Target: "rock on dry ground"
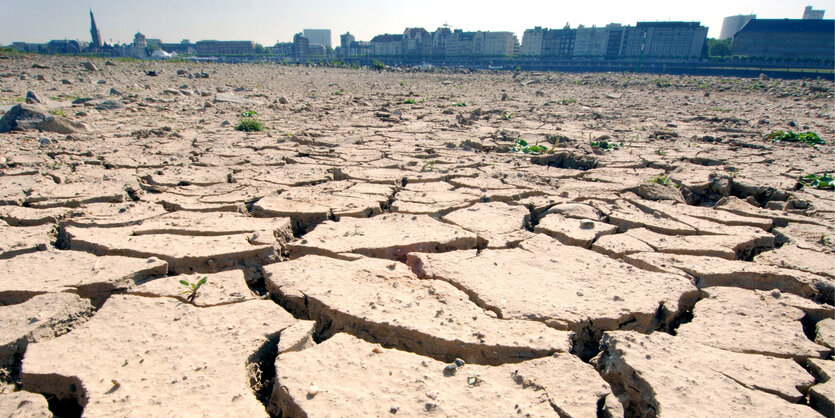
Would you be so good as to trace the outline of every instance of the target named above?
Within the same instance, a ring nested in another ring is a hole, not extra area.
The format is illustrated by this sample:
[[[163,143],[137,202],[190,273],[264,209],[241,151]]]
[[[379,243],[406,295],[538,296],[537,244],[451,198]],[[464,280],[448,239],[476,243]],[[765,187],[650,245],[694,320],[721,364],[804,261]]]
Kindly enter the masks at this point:
[[[176,415],[507,415],[598,416],[791,415],[832,414],[832,348],[835,344],[835,194],[800,182],[803,175],[833,173],[832,82],[824,80],[772,80],[639,74],[384,70],[195,62],[123,61],[0,54],[0,308],[3,360],[0,369],[0,415],[121,416]],[[826,143],[816,146],[768,139],[769,132],[816,132]],[[235,131],[240,114],[253,110],[267,129],[259,133]],[[513,151],[519,139],[548,148],[538,156]],[[187,288],[205,278],[192,298]],[[619,145],[612,150],[595,146],[602,141]]]

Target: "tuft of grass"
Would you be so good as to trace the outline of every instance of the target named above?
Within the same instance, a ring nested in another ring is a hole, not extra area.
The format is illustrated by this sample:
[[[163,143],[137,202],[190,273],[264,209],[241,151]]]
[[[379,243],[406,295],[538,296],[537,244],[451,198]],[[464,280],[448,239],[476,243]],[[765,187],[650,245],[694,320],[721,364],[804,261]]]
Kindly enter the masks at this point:
[[[266,128],[264,124],[256,118],[257,112],[253,110],[250,110],[241,114],[241,119],[235,129],[239,131],[250,132],[260,132],[265,130]]]

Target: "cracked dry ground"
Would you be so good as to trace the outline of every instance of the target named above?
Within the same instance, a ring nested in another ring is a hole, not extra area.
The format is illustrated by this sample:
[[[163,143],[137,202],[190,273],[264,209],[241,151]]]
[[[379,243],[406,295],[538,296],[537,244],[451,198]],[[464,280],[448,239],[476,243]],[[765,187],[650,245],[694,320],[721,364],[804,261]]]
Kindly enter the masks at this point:
[[[763,139],[772,130],[814,131],[832,141],[832,82],[610,74],[400,72],[256,65],[120,62],[87,72],[75,58],[0,59],[0,102],[12,104],[29,91],[50,98],[45,105],[86,126],[71,135],[25,131],[0,135],[0,416],[127,416],[799,416],[832,415],[835,332],[833,191],[798,186],[800,176],[835,169],[832,145],[814,147]],[[270,130],[251,134],[233,130],[240,113],[253,109]],[[513,152],[516,138],[551,148],[541,156]],[[191,304],[180,281],[192,283],[208,278]],[[604,140],[622,145],[607,152],[589,143]]]

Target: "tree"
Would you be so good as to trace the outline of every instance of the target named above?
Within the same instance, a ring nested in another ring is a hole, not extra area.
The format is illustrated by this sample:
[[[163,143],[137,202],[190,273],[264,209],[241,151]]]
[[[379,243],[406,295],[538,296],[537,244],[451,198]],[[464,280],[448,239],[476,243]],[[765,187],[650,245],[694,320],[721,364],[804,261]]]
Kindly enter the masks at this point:
[[[709,38],[706,40],[707,52],[709,57],[726,57],[731,55],[731,49],[732,39],[726,39],[722,40],[713,38]]]
[[[266,53],[266,49],[265,48],[262,44],[258,43],[256,43],[254,49],[255,54],[264,54]]]

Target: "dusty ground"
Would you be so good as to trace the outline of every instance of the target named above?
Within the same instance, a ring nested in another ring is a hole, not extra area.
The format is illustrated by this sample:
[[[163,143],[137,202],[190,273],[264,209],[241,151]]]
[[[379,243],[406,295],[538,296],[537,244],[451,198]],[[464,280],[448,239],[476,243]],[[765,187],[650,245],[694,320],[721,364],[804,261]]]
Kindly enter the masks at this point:
[[[832,416],[834,360],[835,197],[833,191],[800,185],[801,176],[835,171],[832,82],[610,74],[401,72],[346,69],[95,60],[93,71],[74,58],[16,57],[0,60],[0,105],[5,112],[34,92],[47,131],[16,129],[0,137],[0,415],[169,416],[391,416],[657,416]],[[774,130],[814,131],[828,143],[817,147],[765,138]],[[268,130],[251,134],[234,130],[243,112],[253,110]],[[520,140],[543,147],[537,155],[524,154]],[[203,279],[198,296],[183,292]]]

